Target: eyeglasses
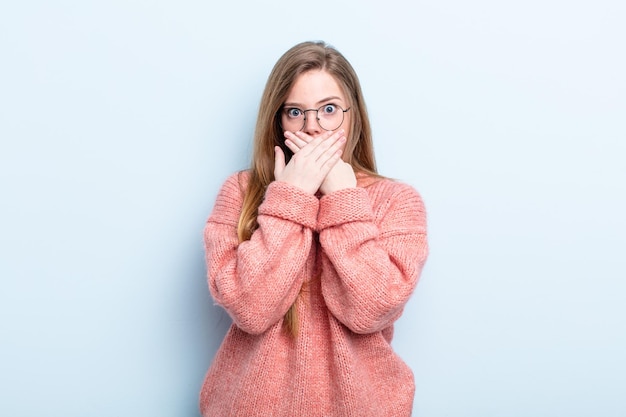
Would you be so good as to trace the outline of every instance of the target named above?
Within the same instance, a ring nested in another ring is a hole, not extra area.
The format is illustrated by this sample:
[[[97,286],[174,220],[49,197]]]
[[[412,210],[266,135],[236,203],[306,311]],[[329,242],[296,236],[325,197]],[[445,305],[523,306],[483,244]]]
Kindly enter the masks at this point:
[[[316,118],[321,128],[328,131],[333,131],[339,128],[342,124],[344,119],[344,114],[351,109],[344,109],[337,105],[333,104],[326,104],[316,109],[309,109],[303,110],[296,107],[284,107],[282,113],[282,121],[281,126],[285,129],[293,132],[302,130],[305,126],[307,118],[306,114],[312,111],[316,111]]]

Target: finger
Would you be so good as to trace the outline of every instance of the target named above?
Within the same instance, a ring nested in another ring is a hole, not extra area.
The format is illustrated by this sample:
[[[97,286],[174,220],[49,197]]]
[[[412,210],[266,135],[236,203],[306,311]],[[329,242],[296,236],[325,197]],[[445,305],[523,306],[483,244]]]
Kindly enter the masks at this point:
[[[318,155],[313,155],[310,157],[315,158],[315,164],[321,169],[329,161],[336,159],[337,155],[341,156],[342,152],[343,145],[345,142],[345,138],[343,137],[331,146],[326,149]],[[331,164],[334,165],[334,163]]]
[[[279,146],[275,146],[275,160],[274,175],[275,179],[277,179],[283,171],[285,167],[285,157],[284,153],[280,147]]]
[[[328,159],[323,162],[320,168],[320,172],[326,177],[335,166],[341,161],[342,149],[338,149],[333,153],[329,155]]]
[[[314,149],[311,152],[311,156],[317,160],[320,158],[326,158],[333,153],[338,149],[346,142],[346,138],[341,134],[337,133],[332,135],[328,138],[320,143],[316,143],[317,139],[309,144],[311,145],[316,144]]]
[[[337,132],[327,132],[314,138],[301,150],[306,150],[303,155],[310,156],[316,159],[323,153],[327,151],[329,147],[333,145],[339,138],[343,136],[345,130],[341,130]]]
[[[339,154],[341,154],[343,145],[347,139],[343,136],[342,136],[328,147],[325,151],[318,156],[317,160],[322,162],[335,156],[335,155],[339,150]]]
[[[319,145],[325,142],[327,146],[333,143],[343,136],[345,135],[345,131],[342,129],[334,132],[330,131],[325,132],[307,143]],[[305,132],[301,134],[308,136]]]
[[[287,147],[295,154],[300,150],[300,147],[291,140],[289,139],[288,139],[284,142]]]
[[[335,133],[339,133],[340,132],[326,131],[325,131],[320,135],[316,137],[310,135],[302,131],[298,131],[294,133],[296,136],[305,142],[308,143],[312,142],[315,139],[321,137],[323,141],[324,140],[330,137]]]
[[[285,132],[285,138],[286,138],[285,142],[287,145],[287,141],[289,141],[294,145],[298,148],[293,150],[290,146],[290,148],[294,153],[301,149],[308,144],[307,143],[307,142],[290,132]]]

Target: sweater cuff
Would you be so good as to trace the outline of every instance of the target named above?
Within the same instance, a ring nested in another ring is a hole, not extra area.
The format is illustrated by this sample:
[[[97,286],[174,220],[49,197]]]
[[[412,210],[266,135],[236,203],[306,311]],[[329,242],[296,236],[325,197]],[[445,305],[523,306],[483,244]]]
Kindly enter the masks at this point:
[[[320,206],[316,229],[321,230],[331,227],[350,222],[361,221],[374,221],[374,216],[368,194],[364,188],[356,187],[339,190],[324,196],[320,200]]]
[[[274,181],[268,185],[264,200],[258,210],[258,215],[267,215],[291,221],[302,225],[311,229],[315,229],[317,222],[317,215],[319,208],[319,200],[313,195],[309,194],[297,187],[284,182]]]

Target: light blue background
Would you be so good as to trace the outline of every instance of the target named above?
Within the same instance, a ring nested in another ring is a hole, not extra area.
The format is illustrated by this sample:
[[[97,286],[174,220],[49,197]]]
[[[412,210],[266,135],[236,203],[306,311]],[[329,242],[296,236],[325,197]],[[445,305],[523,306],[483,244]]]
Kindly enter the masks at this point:
[[[626,416],[626,53],[626,7],[623,1],[528,0],[523,2],[488,1],[343,2],[243,1],[116,1],[3,1],[0,6],[0,416],[197,416],[197,397],[202,379],[230,321],[211,301],[206,285],[201,232],[219,186],[229,173],[247,166],[253,125],[262,88],[274,62],[287,48],[303,40],[327,39],[346,55],[358,71],[371,112],[380,172],[415,185],[428,207],[431,255],[419,287],[397,325],[394,347],[416,373],[415,415],[424,417],[551,416]]]

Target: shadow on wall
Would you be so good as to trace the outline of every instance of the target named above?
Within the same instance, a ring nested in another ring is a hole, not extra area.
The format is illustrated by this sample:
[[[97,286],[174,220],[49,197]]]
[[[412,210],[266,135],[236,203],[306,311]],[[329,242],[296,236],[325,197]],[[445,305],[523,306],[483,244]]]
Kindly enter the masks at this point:
[[[187,310],[186,314],[193,315],[192,325],[189,329],[185,339],[190,343],[190,355],[185,362],[191,377],[188,395],[193,415],[200,412],[197,408],[197,401],[205,375],[224,337],[232,322],[225,310],[214,303],[208,288],[204,257],[195,255],[193,261],[194,265],[187,286],[187,295],[183,304]]]

